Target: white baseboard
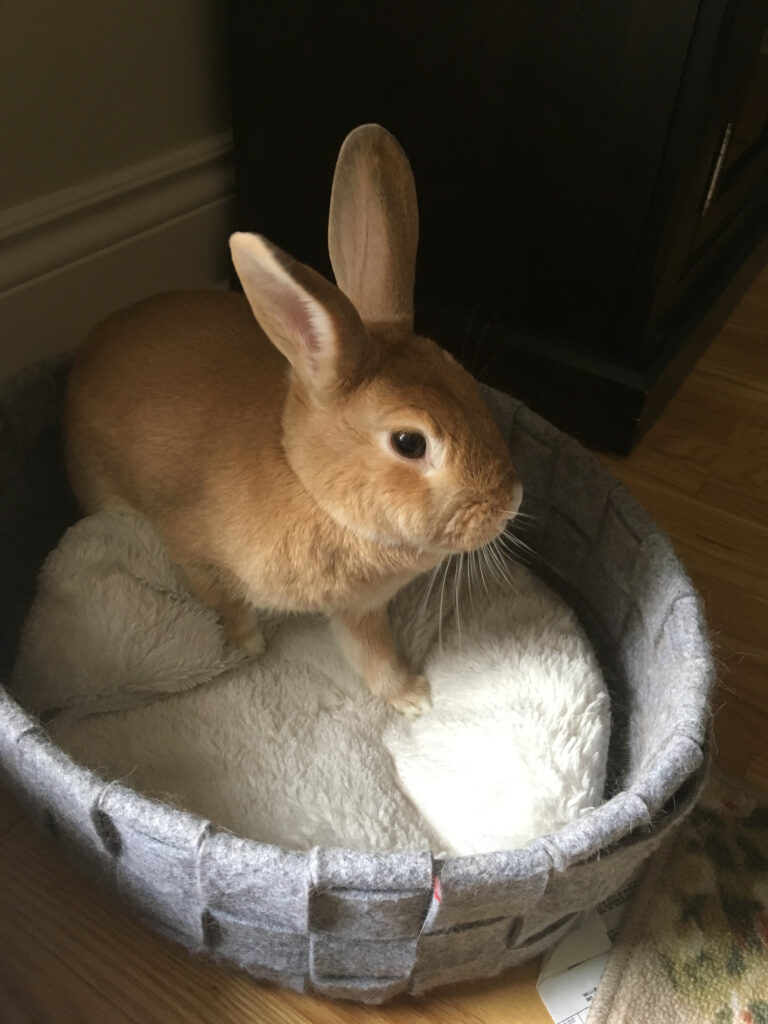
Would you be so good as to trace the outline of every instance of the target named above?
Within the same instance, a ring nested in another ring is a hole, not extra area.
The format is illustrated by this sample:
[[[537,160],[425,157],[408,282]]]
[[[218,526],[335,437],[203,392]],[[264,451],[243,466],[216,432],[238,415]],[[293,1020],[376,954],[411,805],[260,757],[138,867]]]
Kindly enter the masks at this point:
[[[4,376],[31,361],[76,345],[93,324],[113,310],[153,292],[176,287],[214,287],[228,276],[227,236],[234,226],[234,183],[231,135],[225,133],[86,183],[0,212],[0,372]]]

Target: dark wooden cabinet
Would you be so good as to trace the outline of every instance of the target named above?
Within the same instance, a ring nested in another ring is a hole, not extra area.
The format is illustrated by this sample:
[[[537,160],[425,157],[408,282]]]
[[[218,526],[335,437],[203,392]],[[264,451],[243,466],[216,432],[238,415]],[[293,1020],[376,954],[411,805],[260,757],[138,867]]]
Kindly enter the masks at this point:
[[[383,2],[282,0],[277,4],[232,0],[233,88],[239,227],[260,231],[327,274],[326,219],[334,161],[342,138],[355,124],[379,120],[399,137],[412,161],[419,194],[421,231],[417,280],[417,317],[420,327],[458,354],[483,380],[513,393],[587,441],[626,451],[703,346],[713,318],[707,314],[765,230],[768,215],[768,0],[678,0],[670,5],[639,0],[492,0]]]

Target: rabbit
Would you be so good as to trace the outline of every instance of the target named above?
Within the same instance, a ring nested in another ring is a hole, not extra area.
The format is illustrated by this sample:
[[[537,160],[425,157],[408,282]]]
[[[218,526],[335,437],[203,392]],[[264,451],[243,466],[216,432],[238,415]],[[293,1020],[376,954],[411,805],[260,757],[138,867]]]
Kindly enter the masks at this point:
[[[169,292],[146,299],[107,318],[79,347],[67,382],[64,417],[65,455],[71,486],[85,512],[125,504],[148,517],[195,595],[217,612],[228,641],[255,654],[264,649],[258,611],[323,613],[331,617],[346,658],[374,694],[403,714],[418,715],[430,708],[430,684],[401,659],[389,631],[387,602],[405,584],[450,556],[491,543],[517,511],[523,494],[507,447],[473,379],[448,352],[413,330],[413,298],[418,225],[415,184],[407,157],[394,137],[378,124],[353,129],[341,146],[332,186],[328,236],[336,286],[259,235],[237,232],[230,237],[231,256],[245,295],[221,290]]]

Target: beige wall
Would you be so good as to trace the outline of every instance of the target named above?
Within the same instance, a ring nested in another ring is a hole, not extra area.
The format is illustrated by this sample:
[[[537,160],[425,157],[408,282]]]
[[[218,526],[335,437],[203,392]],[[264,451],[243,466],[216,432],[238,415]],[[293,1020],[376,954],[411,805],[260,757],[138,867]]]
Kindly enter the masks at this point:
[[[227,234],[235,225],[224,0],[0,0],[0,378],[37,359],[76,346],[98,319],[150,293],[171,288],[215,286],[228,278]]]
[[[225,3],[221,0],[2,0],[0,7],[0,207],[7,207],[95,177],[224,130],[230,125],[227,93]]]

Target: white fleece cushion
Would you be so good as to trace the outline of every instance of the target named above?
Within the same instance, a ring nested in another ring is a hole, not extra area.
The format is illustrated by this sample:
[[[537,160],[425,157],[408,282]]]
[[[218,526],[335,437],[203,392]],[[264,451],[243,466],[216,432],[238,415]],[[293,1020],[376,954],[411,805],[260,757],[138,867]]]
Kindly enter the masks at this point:
[[[414,665],[422,665],[432,684],[433,711],[418,720],[403,717],[372,697],[342,659],[327,620],[303,615],[266,622],[267,652],[255,660],[225,647],[215,615],[189,596],[154,532],[144,519],[128,511],[108,511],[83,520],[70,529],[45,564],[20,647],[11,685],[22,704],[47,718],[53,737],[76,759],[143,792],[189,809],[239,834],[297,849],[320,845],[372,850],[430,848],[439,854],[465,854],[513,848],[559,828],[602,801],[610,723],[609,696],[588,643],[569,608],[523,567],[508,565],[509,582],[464,578],[457,598],[453,575],[427,592],[426,580],[417,580],[394,600],[390,615],[399,644]]]

